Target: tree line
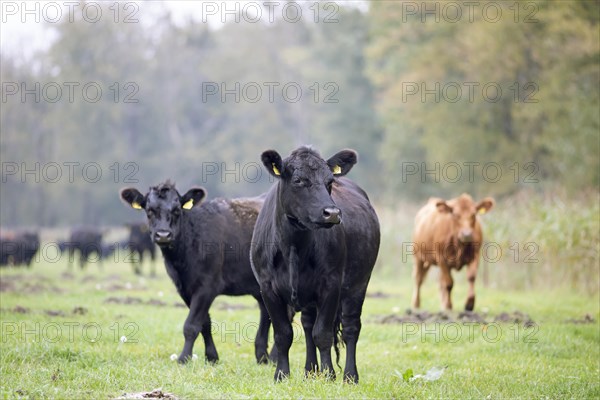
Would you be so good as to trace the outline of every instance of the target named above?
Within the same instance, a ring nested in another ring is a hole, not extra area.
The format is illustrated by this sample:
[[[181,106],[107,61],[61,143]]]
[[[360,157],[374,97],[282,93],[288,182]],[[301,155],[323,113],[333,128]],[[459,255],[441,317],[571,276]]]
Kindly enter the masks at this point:
[[[429,196],[452,196],[466,191],[476,195],[506,196],[526,188],[543,191],[565,188],[572,191],[598,187],[600,166],[598,154],[600,61],[598,40],[599,2],[532,1],[518,5],[502,2],[480,2],[482,8],[489,4],[502,8],[504,17],[496,20],[476,10],[456,21],[457,13],[439,2],[425,3],[378,1],[363,9],[342,2],[299,3],[307,17],[294,22],[276,13],[272,21],[232,21],[216,26],[194,19],[178,23],[164,4],[141,3],[138,23],[126,23],[106,17],[90,23],[77,13],[45,28],[56,38],[51,46],[29,57],[2,50],[2,88],[2,182],[0,218],[3,226],[62,226],[78,224],[118,224],[133,217],[118,201],[118,189],[133,185],[143,190],[171,177],[183,192],[191,185],[204,185],[210,197],[258,195],[272,184],[260,162],[260,152],[271,147],[285,154],[301,144],[313,144],[326,157],[345,147],[359,151],[359,163],[350,176],[366,188],[377,203],[392,203],[396,198],[423,201]],[[99,3],[110,17],[109,3]],[[316,7],[320,10],[318,22],[313,18]]]

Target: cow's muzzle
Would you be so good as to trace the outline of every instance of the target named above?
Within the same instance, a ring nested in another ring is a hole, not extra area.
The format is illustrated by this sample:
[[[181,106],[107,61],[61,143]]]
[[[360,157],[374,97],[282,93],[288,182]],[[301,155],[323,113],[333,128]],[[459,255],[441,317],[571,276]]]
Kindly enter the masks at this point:
[[[159,245],[166,245],[171,243],[172,241],[173,236],[171,232],[169,231],[156,231],[154,235],[154,241]]]
[[[323,215],[323,221],[321,221],[325,224],[337,224],[341,223],[341,210],[336,207],[327,207],[323,209],[322,217]]]
[[[461,243],[468,243],[473,241],[473,232],[472,230],[466,231],[468,230],[464,230],[459,233],[458,237]]]

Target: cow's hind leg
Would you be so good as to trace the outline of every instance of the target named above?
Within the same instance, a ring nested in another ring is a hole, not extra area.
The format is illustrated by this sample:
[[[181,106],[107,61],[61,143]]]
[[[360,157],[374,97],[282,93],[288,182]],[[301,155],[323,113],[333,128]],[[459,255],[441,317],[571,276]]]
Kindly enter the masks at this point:
[[[205,345],[205,358],[208,362],[213,364],[218,361],[218,354],[213,340],[212,333],[212,325],[210,315],[208,312],[205,316],[201,332]]]
[[[316,318],[316,309],[309,309],[302,312],[301,319],[305,335],[306,341],[306,354],[305,371],[305,375],[308,376],[312,373],[316,373],[319,369],[316,351],[316,346],[313,339],[312,334]]]
[[[262,364],[268,363],[268,358],[269,358],[267,350],[268,344],[268,336],[270,324],[269,316],[261,296],[259,295],[255,297],[258,303],[260,311],[260,319],[257,334],[255,340],[255,354],[257,361],[257,363]]]

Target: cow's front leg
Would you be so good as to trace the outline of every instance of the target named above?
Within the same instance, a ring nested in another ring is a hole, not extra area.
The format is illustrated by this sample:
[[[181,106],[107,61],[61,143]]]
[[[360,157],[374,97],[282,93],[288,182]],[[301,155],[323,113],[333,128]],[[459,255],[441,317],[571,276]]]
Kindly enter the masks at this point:
[[[312,373],[318,372],[319,368],[318,363],[315,343],[313,339],[313,330],[316,318],[316,309],[312,308],[306,310],[302,312],[301,319],[305,335],[306,343],[306,350],[305,373],[307,377]]]
[[[414,310],[420,308],[420,289],[429,268],[425,268],[425,263],[421,260],[415,257],[415,261],[413,271],[414,286],[413,291],[412,306]]]
[[[451,293],[453,286],[453,280],[451,274],[450,268],[445,265],[440,265],[440,293],[442,308],[445,310],[452,310]]]
[[[335,380],[336,376],[331,357],[331,348],[333,344],[335,332],[335,323],[338,310],[340,294],[340,287],[336,288],[331,288],[319,302],[316,321],[312,333],[314,342],[319,350],[322,372],[332,380]]]
[[[269,359],[272,363],[276,363],[277,362],[278,354],[277,347],[274,343],[269,354]],[[295,313],[294,309],[289,306],[287,311],[288,313],[288,319],[292,325],[295,314]],[[269,318],[269,324],[271,320]]]
[[[192,299],[190,305],[190,310],[187,318],[184,324],[183,332],[185,341],[183,349],[178,360],[181,363],[185,363],[191,358],[194,345],[199,333],[202,332],[205,340],[205,353],[206,359],[210,362],[216,362],[218,358],[210,330],[210,318],[208,314],[209,308],[215,297],[212,293],[198,294]]]
[[[263,299],[270,316],[274,331],[275,343],[277,350],[277,363],[274,378],[276,383],[288,377],[290,372],[289,363],[289,350],[291,346],[293,338],[293,334],[292,325],[288,316],[287,304],[270,288],[262,288],[261,290]]]
[[[468,294],[467,300],[465,306],[465,310],[470,311],[474,310],[475,300],[475,292],[474,287],[478,269],[478,261],[477,257],[468,265],[467,272],[467,277],[469,285]]]

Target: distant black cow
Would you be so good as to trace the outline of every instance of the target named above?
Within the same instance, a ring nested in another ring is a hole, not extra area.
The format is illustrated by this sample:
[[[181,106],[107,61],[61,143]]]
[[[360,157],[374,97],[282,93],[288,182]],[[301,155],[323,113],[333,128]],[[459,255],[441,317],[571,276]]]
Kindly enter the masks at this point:
[[[103,232],[97,229],[90,227],[85,227],[81,228],[74,228],[71,232],[70,237],[68,241],[63,241],[58,243],[58,246],[61,252],[68,251],[68,264],[70,268],[74,259],[75,251],[78,250],[80,254],[80,268],[83,269],[86,263],[92,259],[91,256],[96,253],[96,261],[100,261],[103,257],[103,255],[109,254],[111,249],[103,246],[102,240]]]
[[[100,260],[105,260],[110,258],[114,254],[118,251],[120,244],[117,242],[111,242],[107,243],[102,243],[101,246],[99,256],[100,256]]]
[[[0,265],[15,265],[13,266],[24,265],[30,267],[32,261],[40,246],[40,241],[39,234],[35,232],[20,232],[16,233],[8,232],[0,234]]]
[[[130,253],[127,259],[133,261],[133,266],[135,274],[140,275],[142,274],[141,267],[143,263],[143,257],[146,250],[149,254],[152,262],[152,267],[151,275],[156,276],[155,258],[156,256],[155,245],[150,234],[150,229],[146,223],[131,223],[126,225],[129,230],[129,237],[126,248]],[[139,257],[132,257],[139,254]]]
[[[357,161],[357,154],[351,150],[341,151],[325,162],[315,150],[302,146],[283,161],[276,151],[270,150],[262,153],[262,161],[269,172],[279,180],[268,193],[254,230],[251,251],[252,268],[261,288],[261,292],[273,324],[278,355],[275,376],[276,382],[289,375],[289,351],[293,337],[292,326],[288,318],[288,307],[302,312],[301,321],[306,335],[306,373],[319,371],[315,345],[319,349],[322,369],[325,374],[335,379],[330,350],[333,344],[339,357],[337,338],[340,328],[347,351],[344,378],[347,382],[359,382],[355,359],[357,342],[361,327],[360,317],[369,279],[378,254],[380,235],[378,219],[365,192],[353,182],[342,176],[347,174]]]
[[[183,329],[185,344],[178,361],[182,364],[191,357],[194,344],[198,334],[202,333],[205,345],[205,358],[210,362],[217,362],[218,356],[212,337],[209,309],[216,296],[222,294],[235,296],[252,295],[258,302],[260,309],[260,320],[255,343],[255,355],[259,363],[267,363],[267,344],[270,321],[250,266],[248,254],[253,228],[264,198],[240,199],[216,199],[200,204],[205,196],[204,188],[192,188],[182,196],[178,193],[173,184],[168,181],[150,189],[145,196],[132,187],[121,190],[121,198],[135,209],[145,209],[153,240],[158,244],[165,260],[165,265],[168,273],[189,310]]]

